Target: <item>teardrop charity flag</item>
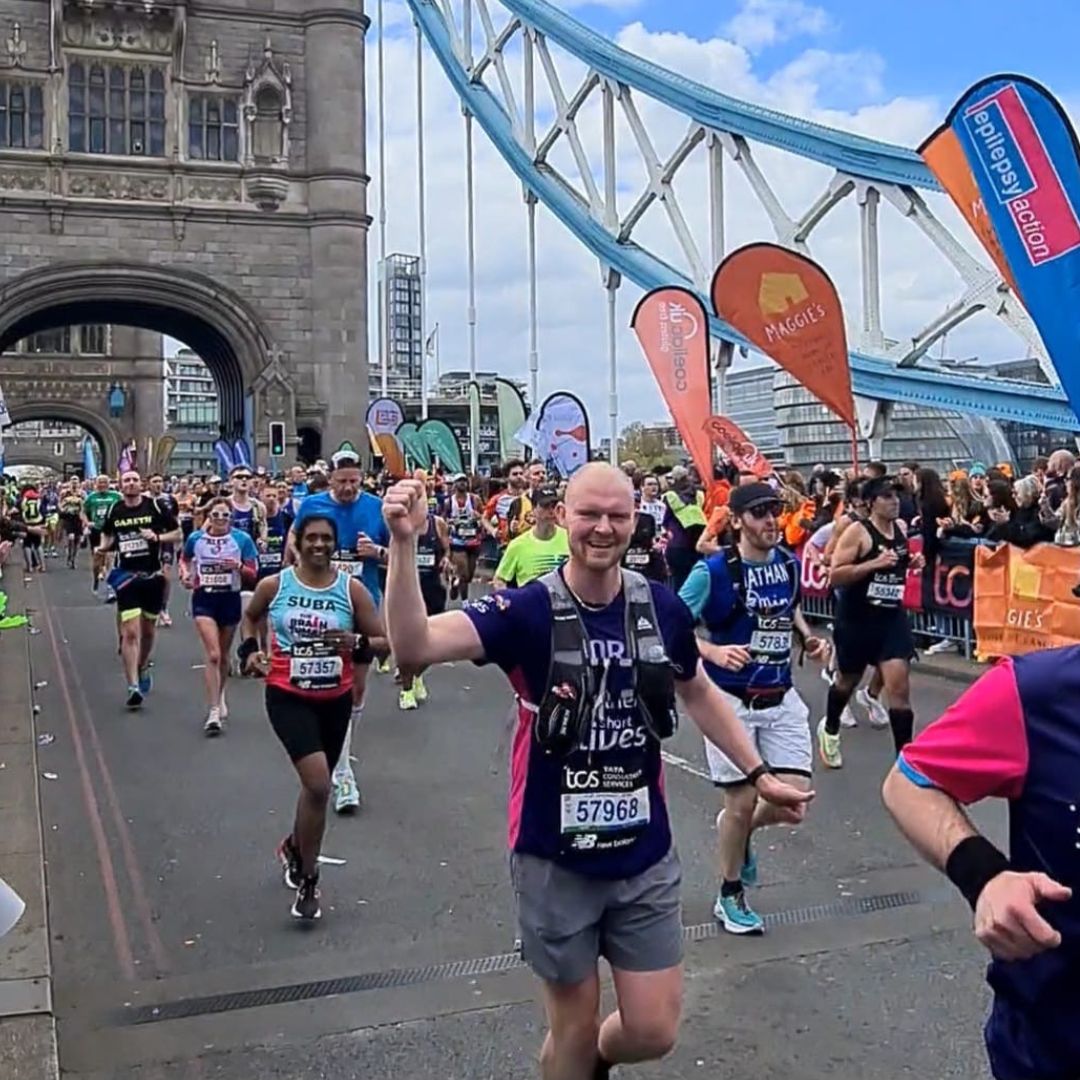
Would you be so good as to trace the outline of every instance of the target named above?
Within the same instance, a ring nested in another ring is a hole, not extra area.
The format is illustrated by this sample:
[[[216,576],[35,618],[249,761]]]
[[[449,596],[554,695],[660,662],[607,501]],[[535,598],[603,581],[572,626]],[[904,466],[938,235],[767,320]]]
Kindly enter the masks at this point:
[[[712,282],[712,295],[715,312],[808,389],[819,401],[839,416],[852,431],[853,447],[856,443],[857,425],[843,312],[835,287],[823,269],[808,257],[770,243],[753,243],[736,250],[721,263]]]
[[[661,287],[647,294],[639,303],[633,315],[631,324],[662,393],[676,427],[701,477],[707,481],[712,475],[712,449],[704,427],[712,412],[709,367],[709,338],[707,313],[699,298],[688,290],[678,287]]]
[[[1036,326],[1074,411],[1080,411],[1080,321],[1075,317],[1080,300],[1080,144],[1065,111],[1055,97],[1040,84],[1024,76],[998,74],[982,80],[963,94],[940,127],[919,150],[968,221],[976,217],[975,231],[1007,281],[1014,287]]]
[[[773,466],[760,452],[754,443],[738,425],[727,417],[713,416],[706,422],[705,429],[712,442],[740,472],[751,472],[762,479],[773,472]]]
[[[495,385],[500,437],[500,450],[503,461],[521,456],[523,452],[523,446],[514,438],[525,422],[527,412],[524,399],[521,392],[515,384],[506,379],[497,378],[493,381]]]
[[[419,434],[432,454],[438,457],[444,469],[453,474],[464,472],[462,452],[457,436],[444,420],[429,419],[419,426]]]
[[[574,395],[567,392],[558,392],[549,396],[540,407],[537,418],[535,451],[540,459],[557,470],[561,477],[568,478],[589,460],[590,428],[588,416],[583,403]]]
[[[406,469],[402,449],[395,435],[387,433],[382,433],[375,436],[375,441],[379,450],[379,456],[383,459],[384,467],[391,476],[395,478],[405,477]]]
[[[416,423],[408,422],[400,425],[395,433],[398,443],[402,448],[407,459],[414,466],[429,470],[431,464],[431,452],[426,442],[419,432]]]

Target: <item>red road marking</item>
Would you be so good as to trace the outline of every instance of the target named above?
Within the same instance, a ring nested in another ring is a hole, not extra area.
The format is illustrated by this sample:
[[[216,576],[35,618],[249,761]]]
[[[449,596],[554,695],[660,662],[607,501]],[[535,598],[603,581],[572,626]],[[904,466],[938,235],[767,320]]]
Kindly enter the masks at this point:
[[[95,844],[118,963],[125,977],[132,981],[137,977],[130,939],[123,913],[116,876],[106,837],[99,805],[91,780],[82,739],[76,719],[76,714],[52,619],[42,590],[42,609],[48,631],[58,679],[65,704],[74,748],[79,768],[82,791]]]

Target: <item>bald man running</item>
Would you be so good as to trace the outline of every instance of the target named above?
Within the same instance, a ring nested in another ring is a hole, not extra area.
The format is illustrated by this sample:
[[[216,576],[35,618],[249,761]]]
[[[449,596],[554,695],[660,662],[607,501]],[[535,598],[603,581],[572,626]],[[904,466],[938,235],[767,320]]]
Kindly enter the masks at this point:
[[[433,618],[426,615],[416,564],[417,537],[426,529],[427,505],[423,484],[405,480],[389,490],[383,506],[392,541],[384,612],[394,653],[402,667],[418,668],[453,660],[495,663],[511,676],[519,705],[512,760],[509,839],[524,958],[540,978],[550,1028],[540,1058],[544,1080],[586,1080],[606,1076],[613,1065],[661,1058],[675,1045],[682,1000],[680,865],[672,840],[661,772],[660,741],[674,732],[676,693],[703,733],[732,759],[760,793],[791,821],[799,821],[812,794],[799,791],[772,776],[732,711],[701,667],[690,611],[671,592],[619,566],[634,530],[634,494],[628,477],[606,464],[584,466],[571,481],[557,516],[568,532],[570,556],[565,566],[520,589],[505,590]],[[599,955],[611,964],[619,1009],[600,1022]]]

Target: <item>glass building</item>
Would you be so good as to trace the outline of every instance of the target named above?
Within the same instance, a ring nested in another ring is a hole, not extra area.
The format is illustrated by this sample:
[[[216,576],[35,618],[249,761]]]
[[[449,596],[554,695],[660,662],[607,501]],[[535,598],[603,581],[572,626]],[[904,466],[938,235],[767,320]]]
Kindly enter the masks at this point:
[[[850,430],[787,373],[770,365],[727,374],[725,409],[728,415],[745,430],[770,460],[808,473],[817,463],[838,469],[851,466]],[[944,474],[978,460],[988,465],[1003,462],[1030,464],[1028,448],[1033,430],[1019,425],[1007,425],[1017,432],[1006,432],[1006,426],[984,417],[907,404],[895,404],[882,450],[883,460],[893,469],[904,461],[913,461]],[[1000,367],[980,367],[981,374],[1024,377],[1012,369],[998,372]],[[870,460],[867,441],[859,440],[859,460]],[[1038,446],[1063,433],[1039,432]],[[1069,445],[1058,436],[1056,446]]]

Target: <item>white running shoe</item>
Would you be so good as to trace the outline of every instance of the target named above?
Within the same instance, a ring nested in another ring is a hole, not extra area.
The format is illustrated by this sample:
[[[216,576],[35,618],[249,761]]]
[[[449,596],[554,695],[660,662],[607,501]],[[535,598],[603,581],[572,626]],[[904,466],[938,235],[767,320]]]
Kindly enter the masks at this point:
[[[223,691],[220,697],[219,702],[218,709],[221,719],[224,720],[228,718],[229,712],[227,703],[224,691]]]
[[[220,712],[218,708],[214,707],[209,710],[207,718],[204,724],[204,733],[209,737],[215,737],[221,734],[223,729],[222,721]]]
[[[927,655],[937,655],[949,653],[959,653],[960,650],[959,643],[948,639],[943,639],[932,644],[925,650]]]
[[[841,715],[840,723],[843,728],[854,728],[858,726],[858,722],[856,717],[849,705],[846,705]]]
[[[360,794],[351,766],[334,774],[333,780],[334,810],[340,814],[352,811],[360,806]]]
[[[868,689],[862,688],[856,692],[855,700],[858,704],[867,710],[870,726],[876,729],[883,729],[889,727],[890,722],[887,708],[882,704],[880,700],[870,695]]]

